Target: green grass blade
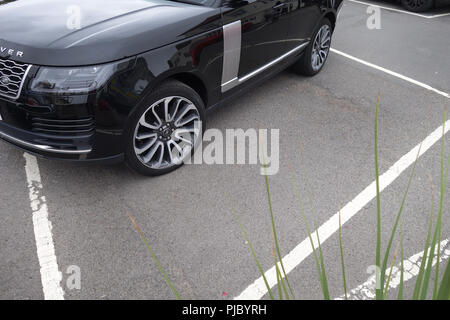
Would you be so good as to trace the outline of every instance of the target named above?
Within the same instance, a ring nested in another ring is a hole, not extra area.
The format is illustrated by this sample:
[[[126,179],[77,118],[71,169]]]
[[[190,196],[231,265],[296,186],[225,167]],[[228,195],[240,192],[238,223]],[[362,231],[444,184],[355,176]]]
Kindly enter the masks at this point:
[[[401,260],[400,269],[401,267],[400,274],[400,279],[399,290],[397,299],[399,300],[403,300],[404,294],[404,240],[403,227],[402,225],[400,236],[401,256]]]
[[[443,126],[441,146],[441,153],[440,192],[440,203],[438,215],[431,246],[426,269],[422,288],[420,296],[422,300],[426,299],[428,292],[429,282],[431,275],[432,266],[435,255],[437,260],[436,269],[436,276],[439,277],[440,253],[440,245],[442,230],[442,223],[443,205],[445,197],[445,191],[447,182],[449,165],[450,161],[450,156],[447,161],[447,165],[444,172],[444,168],[445,138],[444,140],[445,133],[446,113],[446,109],[444,109],[443,122]],[[437,299],[437,287],[439,283],[435,282],[435,287],[433,291],[432,297]]]
[[[432,298],[434,300],[438,299],[437,298],[439,286],[440,268],[441,248],[441,228],[440,226],[438,233],[437,249],[436,266],[435,273],[434,286]]]
[[[290,300],[290,297],[286,287],[284,283],[284,281],[282,277],[280,278],[281,280],[281,284],[285,295],[287,300]]]
[[[436,224],[435,232],[434,232],[432,241],[429,252],[429,255],[425,271],[423,283],[420,295],[420,300],[425,300],[427,296],[429,285],[429,281],[431,276],[432,266],[435,255],[436,248],[437,242],[437,235],[438,227]],[[438,219],[437,224],[439,224],[439,216]]]
[[[432,298],[434,301],[437,297],[438,283],[439,279],[440,263],[441,235],[442,236],[441,224],[441,220],[445,190],[444,173],[444,163],[445,141],[444,137],[445,131],[446,110],[444,110],[444,118],[443,133],[441,145],[441,175],[440,204],[438,217],[437,234],[437,250],[435,279],[433,293]]]
[[[274,300],[274,296],[272,291],[268,283],[267,279],[255,252],[254,248],[243,225],[240,220],[238,215],[231,204],[231,202],[227,195],[227,199],[230,205],[230,207],[239,226],[249,247],[256,265],[263,279],[268,292],[271,299]]]
[[[382,287],[385,283],[385,279],[387,267],[393,242],[395,238],[400,220],[401,219],[404,207],[407,197],[415,172],[417,164],[420,154],[422,146],[422,142],[419,146],[418,150],[408,182],[406,189],[403,196],[401,204],[394,223],[385,253],[382,266],[380,272],[380,283]],[[424,136],[425,138],[425,133]]]
[[[261,142],[262,149],[262,153],[264,172],[265,182],[266,186],[266,190],[269,208],[271,220],[272,228],[273,235],[275,243],[277,255],[280,262],[281,268],[283,272],[284,278],[288,286],[292,296],[295,300],[295,296],[291,286],[288,279],[282,259],[282,257],[277,234],[274,217],[271,199],[269,183],[267,172],[265,154],[264,147],[262,143]]]
[[[290,300],[289,294],[284,283],[283,277],[281,275],[280,269],[279,269],[277,256],[275,252],[275,250],[273,250],[273,254],[275,265],[277,276],[277,282],[279,287],[280,299],[281,301],[285,295],[287,300]],[[283,288],[284,296],[282,295],[281,290]]]
[[[378,119],[380,100],[380,94],[377,99],[375,119],[374,147],[375,159],[376,190],[377,215],[376,245],[376,264],[377,268],[381,268],[381,210],[380,191],[379,174],[378,151]],[[383,292],[382,285],[383,282],[379,283],[379,277],[376,277],[376,299],[381,300],[383,296]]]
[[[440,287],[438,291],[436,299],[441,300],[450,300],[450,260],[447,264],[447,266],[442,279]],[[449,168],[450,162],[450,156],[447,162],[446,174],[445,181],[447,182]]]
[[[282,300],[283,300],[283,296],[282,287],[281,282],[282,284],[282,279],[280,271],[278,265],[278,263],[276,255],[275,250],[273,250],[273,255],[275,266],[277,282],[277,286],[279,295],[279,299]]]
[[[442,280],[441,283],[438,293],[437,299],[440,300],[450,300],[450,260],[447,264],[447,267]]]
[[[278,267],[276,267],[277,282],[277,286],[279,294],[279,300],[283,300],[283,295],[281,285],[281,275]]]
[[[426,240],[425,244],[424,253],[421,262],[415,286],[413,293],[413,300],[418,300],[420,295],[420,293],[422,286],[425,270],[428,254],[430,248],[430,244],[432,232],[432,228],[434,215],[434,209],[433,192],[432,190],[432,195],[431,208],[428,228]]]
[[[285,285],[284,282],[283,277],[282,279],[281,274],[280,272],[280,277],[282,288],[284,292],[286,299],[286,300],[290,300],[289,294]]]
[[[291,176],[301,208],[307,230],[310,237],[310,242],[313,250],[320,281],[323,294],[326,301],[330,298],[328,287],[326,274],[324,264],[323,254],[322,253],[320,240],[318,234],[317,234],[320,262],[312,238],[312,234],[310,231],[307,221],[306,216],[304,212],[299,190],[295,182],[291,171]],[[315,216],[314,208],[311,195],[309,191],[309,181],[306,173],[304,178],[306,186],[306,193],[307,197],[313,216]],[[300,151],[301,165],[303,166],[304,162],[303,155],[303,147],[300,141]]]
[[[166,282],[172,291],[175,296],[178,300],[181,300],[181,297],[176,290],[172,283],[169,279],[166,273],[161,265],[158,260],[156,256],[153,252],[146,238],[132,216],[127,212],[127,214],[130,220],[136,229],[140,236],[146,246],[147,249],[151,255],[154,261],[157,265],[161,274],[162,274]]]
[[[313,256],[315,261],[316,267],[318,273],[318,277],[320,282],[324,298],[326,297],[326,293],[325,288],[323,281],[322,273],[320,265],[319,260],[312,236],[312,234],[304,209],[303,203],[298,186],[297,185],[295,179],[291,170],[289,170],[291,177],[292,182],[296,195],[297,198],[299,202],[300,210],[302,217],[304,221],[305,227],[307,231],[309,240],[313,251]]]
[[[444,167],[445,138],[444,140],[445,131],[446,113],[446,108],[444,109],[443,130],[442,144],[441,165],[441,186],[440,203],[438,219],[439,219],[438,226],[438,241],[436,269],[435,276],[435,280],[433,292],[433,300],[436,300],[438,296],[439,285],[440,267],[441,250],[442,232],[442,219],[443,207],[446,189],[448,178],[448,174],[450,162],[450,155],[447,159],[447,164],[444,172],[443,173]]]
[[[394,224],[385,253],[382,266],[380,272],[380,282],[382,286],[385,282],[385,279],[388,261],[389,259],[393,241],[394,241],[397,230],[402,214],[405,202],[414,176],[417,163],[419,157],[422,144],[421,144],[418,151],[408,182],[407,187],[404,193],[402,201],[398,212]]]
[[[318,231],[316,227],[316,234],[319,248],[320,264],[321,268],[322,286],[325,300],[330,300],[330,296],[328,286],[327,278],[326,274],[324,261],[322,249]]]
[[[287,276],[282,259],[281,251],[279,246],[277,233],[275,223],[270,193],[269,183],[267,173],[265,176],[266,188],[267,196],[269,207],[270,215],[271,219],[272,229],[276,250],[281,267],[282,270],[284,275],[284,278],[294,299],[295,299],[295,296],[292,289],[287,277]]]
[[[445,196],[445,192],[448,174],[448,169],[449,165],[450,157],[449,158],[447,164],[446,172],[444,174],[444,163],[445,141],[444,137],[445,135],[446,109],[444,109],[443,124],[442,138],[441,145],[441,153],[440,192],[440,205],[435,228],[432,241],[425,273],[424,278],[423,284],[420,296],[420,299],[425,300],[427,296],[428,292],[429,284],[433,262],[436,255],[437,259],[437,265],[436,270],[438,270],[440,261],[440,251],[436,253],[436,249],[440,250],[440,243],[437,242],[440,241],[442,228],[441,229],[442,221],[443,205]],[[436,294],[437,297],[437,293],[433,292],[433,298]],[[437,283],[435,283],[435,284],[437,288]]]
[[[329,300],[330,298],[325,267],[324,259],[319,236],[317,228],[315,224],[314,227],[316,230],[316,235],[318,243],[319,254],[320,262],[320,269],[321,285],[324,297],[325,300]],[[309,191],[309,185],[307,177],[306,176],[305,181],[307,188],[306,187],[306,192],[313,216],[316,216],[314,212],[314,207],[312,202],[312,198]]]
[[[439,286],[440,268],[441,248],[441,239],[442,235],[441,224],[439,224],[438,236],[437,245],[436,267],[435,271],[435,275],[433,292],[432,299],[436,301],[438,293]]]
[[[345,296],[345,300],[348,300],[348,295],[346,279],[345,265],[343,248],[342,237],[342,229],[341,214],[341,210],[339,207],[339,244],[340,248],[341,264],[342,268],[343,284]]]
[[[276,270],[278,273],[280,277],[280,282],[282,290],[283,289],[284,295],[288,301],[289,299],[290,301],[290,297],[285,284],[282,275],[281,277],[281,272],[279,268],[278,263],[277,257],[274,250],[274,254]]]
[[[388,277],[386,282],[385,285],[383,293],[383,300],[385,300],[389,289],[390,283],[392,276],[394,266],[397,258],[398,251],[397,249],[392,260],[392,262],[390,268]]]

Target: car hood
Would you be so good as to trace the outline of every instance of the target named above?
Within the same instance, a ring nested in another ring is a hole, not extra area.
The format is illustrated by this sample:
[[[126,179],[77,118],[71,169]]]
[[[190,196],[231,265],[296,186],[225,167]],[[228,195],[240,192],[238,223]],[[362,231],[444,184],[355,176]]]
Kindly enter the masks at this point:
[[[104,63],[128,57],[194,36],[195,34],[219,27],[220,9],[162,0],[31,0],[17,0],[0,4],[0,57],[12,59],[20,62],[52,66],[74,66]]]

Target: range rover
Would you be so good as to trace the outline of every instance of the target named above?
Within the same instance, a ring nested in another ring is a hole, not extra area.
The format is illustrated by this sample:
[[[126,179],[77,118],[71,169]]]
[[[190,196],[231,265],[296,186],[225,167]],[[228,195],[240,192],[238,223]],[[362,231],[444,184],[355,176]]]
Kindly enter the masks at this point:
[[[230,99],[290,66],[303,75],[312,76],[321,71],[327,59],[338,12],[343,0],[133,0],[16,0],[0,4],[0,138],[31,153],[50,158],[75,161],[125,161],[133,170],[146,175],[157,175],[167,173],[179,167],[183,159],[191,154],[205,125],[206,112],[224,104]]]

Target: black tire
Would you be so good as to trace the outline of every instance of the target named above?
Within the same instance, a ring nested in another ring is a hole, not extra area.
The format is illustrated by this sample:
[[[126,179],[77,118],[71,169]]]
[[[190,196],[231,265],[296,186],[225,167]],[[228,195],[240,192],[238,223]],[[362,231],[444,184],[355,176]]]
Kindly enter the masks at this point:
[[[128,167],[137,173],[148,176],[157,176],[169,173],[181,167],[183,164],[175,164],[169,167],[156,169],[144,164],[138,157],[135,151],[135,137],[136,129],[141,118],[149,109],[153,105],[157,102],[167,97],[171,97],[175,96],[184,98],[190,101],[197,108],[202,125],[203,130],[205,126],[205,106],[203,101],[199,94],[190,87],[176,80],[168,80],[150,92],[139,104],[132,113],[128,119],[125,131],[126,146],[125,147],[125,162]]]
[[[401,0],[403,7],[409,11],[418,13],[419,12],[424,12],[430,10],[434,7],[434,0]]]
[[[315,30],[312,37],[311,36],[311,41],[304,51],[301,57],[293,66],[294,71],[302,75],[307,76],[313,76],[319,73],[322,69],[328,57],[329,51],[327,52],[325,60],[318,70],[313,67],[312,57],[314,49],[314,43],[320,30],[325,26],[329,26],[328,27],[332,35],[333,28],[331,23],[328,18],[324,18]],[[330,40],[330,48],[331,46],[331,38]]]

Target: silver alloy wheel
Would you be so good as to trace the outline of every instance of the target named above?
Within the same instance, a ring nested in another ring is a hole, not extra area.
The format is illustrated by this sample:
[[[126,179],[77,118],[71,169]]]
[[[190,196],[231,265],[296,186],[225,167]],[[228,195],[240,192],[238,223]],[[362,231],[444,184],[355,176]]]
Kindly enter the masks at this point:
[[[134,135],[134,148],[136,156],[143,164],[153,169],[164,169],[181,164],[186,157],[190,155],[198,140],[201,130],[201,120],[199,112],[196,106],[189,100],[183,97],[174,96],[170,96],[156,102],[145,111],[141,117],[136,127]]]
[[[317,34],[313,44],[313,48],[311,57],[312,67],[315,72],[321,69],[325,62],[329,53],[330,48],[331,44],[331,29],[329,25],[323,25]]]

